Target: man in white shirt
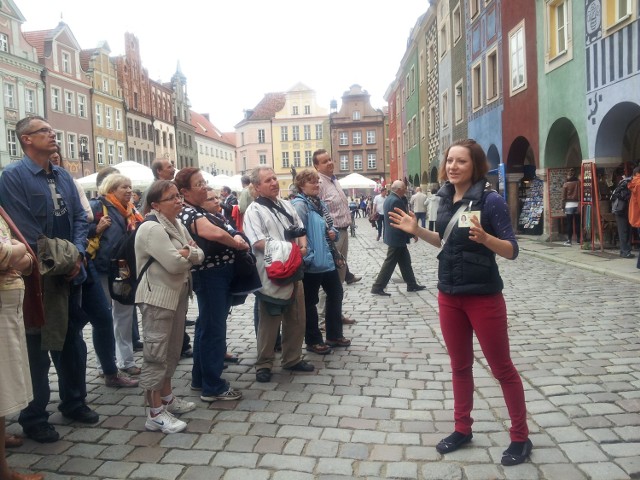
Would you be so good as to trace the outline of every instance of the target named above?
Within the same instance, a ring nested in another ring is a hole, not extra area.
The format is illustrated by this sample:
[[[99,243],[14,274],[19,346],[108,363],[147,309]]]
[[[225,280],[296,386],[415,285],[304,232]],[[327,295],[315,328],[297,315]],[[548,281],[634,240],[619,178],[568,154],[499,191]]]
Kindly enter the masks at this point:
[[[422,228],[425,228],[426,220],[426,207],[425,203],[427,199],[427,197],[422,191],[421,187],[417,187],[409,202],[411,209],[414,213],[417,219],[420,221]]]
[[[267,238],[277,241],[288,241],[290,235],[285,235],[285,229],[304,227],[293,206],[287,201],[279,199],[279,186],[277,177],[271,167],[257,167],[252,172],[250,177],[257,196],[247,209],[244,216],[244,231],[251,243],[253,252],[256,256],[256,264],[263,286],[256,294],[259,301],[259,319],[257,333],[256,381],[261,382],[269,382],[275,356],[274,351],[280,325],[282,325],[282,352],[281,365],[286,370],[302,372],[311,372],[315,367],[301,359],[306,324],[303,286],[300,279],[287,285],[279,285],[271,281],[266,274],[265,259],[265,248]],[[301,235],[291,240],[299,245],[302,255],[307,255],[307,235]]]
[[[379,241],[382,236],[383,232],[384,220],[384,203],[386,199],[387,194],[387,190],[384,186],[378,195],[375,196],[373,200],[373,206],[372,208],[376,210],[377,216],[376,222],[377,228],[377,241]]]

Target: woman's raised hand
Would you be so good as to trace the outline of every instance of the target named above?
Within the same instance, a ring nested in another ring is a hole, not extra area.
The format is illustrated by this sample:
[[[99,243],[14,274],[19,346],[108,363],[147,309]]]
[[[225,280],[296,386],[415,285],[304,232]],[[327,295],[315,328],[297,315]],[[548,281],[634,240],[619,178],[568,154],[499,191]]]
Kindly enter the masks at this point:
[[[390,223],[392,227],[399,229],[411,235],[415,236],[418,229],[418,225],[417,220],[413,212],[405,212],[401,209],[396,207],[394,210],[389,212]]]

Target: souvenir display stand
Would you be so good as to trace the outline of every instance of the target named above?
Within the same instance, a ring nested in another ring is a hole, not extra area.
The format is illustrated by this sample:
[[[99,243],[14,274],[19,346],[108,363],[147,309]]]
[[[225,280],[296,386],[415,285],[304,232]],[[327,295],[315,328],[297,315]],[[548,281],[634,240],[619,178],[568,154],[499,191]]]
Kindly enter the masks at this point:
[[[559,232],[564,234],[565,230],[564,221],[565,223],[565,212],[562,200],[563,186],[567,179],[567,176],[571,168],[549,168],[547,171],[547,191],[549,202],[549,206],[548,210],[549,216],[549,225],[552,226],[552,220],[555,219],[559,220],[560,227]],[[574,225],[574,231],[579,231],[579,225]]]
[[[522,180],[520,184],[519,195],[521,205],[521,209],[518,221],[518,232],[523,234],[534,235],[541,235],[543,230],[543,204],[544,182],[536,177],[529,180]]]
[[[581,213],[581,240],[582,248],[594,250],[596,241],[599,243],[600,250],[604,251],[602,220],[600,209],[600,198],[598,186],[595,161],[589,160],[583,160],[581,167],[582,198],[580,203]]]

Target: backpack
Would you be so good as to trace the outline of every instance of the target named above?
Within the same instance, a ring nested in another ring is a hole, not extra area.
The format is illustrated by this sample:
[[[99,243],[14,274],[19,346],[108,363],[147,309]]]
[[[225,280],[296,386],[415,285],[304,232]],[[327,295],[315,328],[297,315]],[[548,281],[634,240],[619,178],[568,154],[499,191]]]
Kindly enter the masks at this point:
[[[136,276],[137,267],[136,263],[135,246],[135,239],[138,229],[143,222],[141,222],[135,230],[126,232],[113,248],[108,271],[108,285],[111,298],[124,305],[134,305],[137,286],[142,277],[151,264],[155,259],[151,256],[140,272],[140,274]],[[154,215],[148,215],[144,221],[158,221]]]
[[[613,191],[611,195],[611,203],[612,213],[619,215],[626,215],[629,200],[631,196],[631,193],[627,186],[630,181],[626,179],[622,179],[618,184]]]

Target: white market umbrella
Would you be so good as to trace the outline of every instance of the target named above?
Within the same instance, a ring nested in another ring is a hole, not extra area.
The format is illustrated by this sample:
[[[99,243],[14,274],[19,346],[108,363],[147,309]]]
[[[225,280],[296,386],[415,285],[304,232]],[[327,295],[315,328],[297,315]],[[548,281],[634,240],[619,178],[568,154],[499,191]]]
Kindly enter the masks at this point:
[[[203,177],[207,181],[208,185],[218,190],[227,185],[232,191],[236,191],[238,193],[242,190],[242,186],[240,180],[241,175],[235,175],[232,177],[223,174],[214,176],[212,174],[202,171]]]
[[[356,173],[352,173],[341,179],[338,179],[341,187],[344,189],[374,189],[376,186],[376,182],[373,180],[367,178],[360,174]]]
[[[112,165],[122,174],[131,180],[133,189],[134,188],[146,189],[153,183],[154,179],[151,169],[139,163],[132,161],[127,161]],[[97,173],[95,173],[78,180],[81,186],[86,190],[96,190],[96,181]]]

